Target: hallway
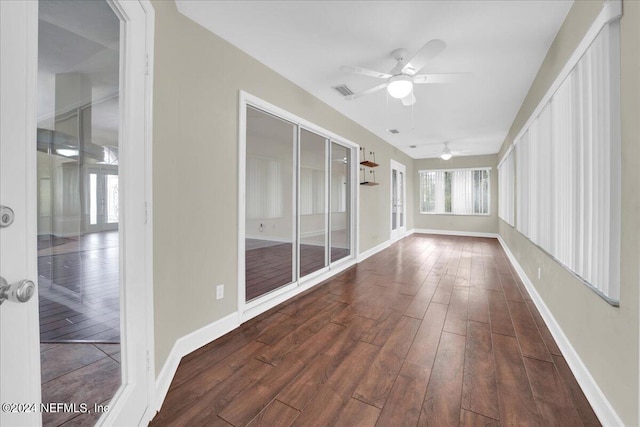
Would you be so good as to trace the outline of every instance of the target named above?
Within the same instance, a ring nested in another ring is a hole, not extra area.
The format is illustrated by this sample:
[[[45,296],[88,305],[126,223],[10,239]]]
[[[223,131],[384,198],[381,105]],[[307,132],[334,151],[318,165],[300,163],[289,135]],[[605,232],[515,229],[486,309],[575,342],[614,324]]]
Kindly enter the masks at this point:
[[[552,337],[497,240],[489,239],[415,234],[400,241],[297,298],[247,322],[239,328],[183,358],[162,408],[151,425],[206,425],[235,426],[256,425],[301,426],[530,425],[600,425]]]

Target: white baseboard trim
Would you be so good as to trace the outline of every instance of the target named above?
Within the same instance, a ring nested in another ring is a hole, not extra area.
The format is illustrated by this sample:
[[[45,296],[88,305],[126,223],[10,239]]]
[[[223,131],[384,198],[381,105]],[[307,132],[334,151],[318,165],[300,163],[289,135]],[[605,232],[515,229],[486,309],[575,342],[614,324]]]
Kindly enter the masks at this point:
[[[182,357],[207,344],[235,329],[240,325],[237,311],[204,327],[190,333],[178,339],[175,343],[171,351],[156,380],[155,401],[155,412],[160,410]]]
[[[371,248],[365,251],[360,253],[357,258],[358,263],[363,261],[381,251],[389,247],[391,244],[390,240],[388,240]]]
[[[515,268],[556,342],[576,379],[603,426],[624,426],[624,424],[609,401],[606,397],[572,345],[553,315],[546,305],[522,267],[501,236],[496,236],[510,261]]]
[[[497,233],[480,232],[466,231],[442,230],[436,229],[414,229],[412,232],[420,234],[431,234],[444,235],[457,236],[472,237],[495,238],[499,238]]]

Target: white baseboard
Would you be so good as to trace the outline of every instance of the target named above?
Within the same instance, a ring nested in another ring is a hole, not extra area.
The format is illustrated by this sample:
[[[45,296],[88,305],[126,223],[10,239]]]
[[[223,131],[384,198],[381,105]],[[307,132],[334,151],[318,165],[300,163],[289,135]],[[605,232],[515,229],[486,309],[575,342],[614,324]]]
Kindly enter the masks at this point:
[[[178,339],[175,343],[169,355],[156,380],[155,401],[155,412],[160,410],[182,357],[226,334],[236,328],[240,325],[239,320],[238,313],[235,312],[206,326],[188,334]]]
[[[556,320],[552,313],[546,305],[522,267],[505,242],[499,234],[497,237],[501,245],[525,286],[538,310],[543,318],[576,379],[600,421],[605,426],[624,426],[624,424],[594,379]]]
[[[472,237],[495,238],[499,238],[497,233],[480,232],[466,231],[442,230],[436,229],[414,229],[412,232],[420,234],[431,234],[444,235],[457,236]]]
[[[386,241],[369,249],[364,252],[362,252],[358,255],[357,260],[358,263],[363,261],[373,255],[389,247],[391,243],[389,240]]]

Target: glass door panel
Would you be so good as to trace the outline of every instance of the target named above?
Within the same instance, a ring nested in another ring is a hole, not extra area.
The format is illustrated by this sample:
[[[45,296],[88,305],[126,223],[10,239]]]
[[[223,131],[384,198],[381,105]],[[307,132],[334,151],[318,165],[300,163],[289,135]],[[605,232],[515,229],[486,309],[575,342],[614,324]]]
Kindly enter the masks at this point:
[[[300,211],[300,278],[328,266],[328,218],[327,189],[328,168],[327,164],[328,148],[328,140],[321,136],[301,128],[300,135],[300,174],[299,189]]]
[[[39,1],[38,90],[37,168],[38,190],[38,281],[41,354],[42,402],[75,402],[80,398],[76,393],[86,384],[93,384],[80,401],[91,404],[108,404],[121,382],[120,355],[120,262],[118,221],[112,209],[108,227],[104,227],[103,199],[109,199],[113,206],[119,206],[117,157],[105,153],[117,153],[119,144],[120,21],[107,1],[60,1]],[[77,424],[94,425],[99,414],[79,414],[71,412],[45,413],[42,418],[45,425]],[[104,189],[112,189],[106,196]]]
[[[331,210],[330,221],[331,231],[330,246],[331,262],[339,260],[351,254],[350,242],[351,224],[350,202],[351,198],[350,192],[351,184],[350,168],[351,162],[351,149],[331,141],[331,175],[330,198]]]
[[[401,171],[397,171],[398,175],[397,202],[397,207],[398,223],[399,227],[405,227],[404,220],[404,213],[405,209],[404,204],[404,173]]]
[[[397,170],[392,169],[392,184],[391,182],[392,188],[392,230],[396,230],[398,226],[398,175]]]
[[[247,107],[246,160],[245,276],[246,302],[254,299],[295,281],[296,230],[295,187],[295,152],[297,129],[295,125],[252,107]]]

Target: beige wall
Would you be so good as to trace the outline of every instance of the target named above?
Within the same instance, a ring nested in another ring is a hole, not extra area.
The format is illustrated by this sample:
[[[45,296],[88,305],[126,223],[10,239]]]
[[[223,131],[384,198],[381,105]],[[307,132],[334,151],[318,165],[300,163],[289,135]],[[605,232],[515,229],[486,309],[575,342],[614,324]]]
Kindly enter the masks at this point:
[[[238,113],[239,91],[243,90],[375,152],[379,166],[376,175],[382,185],[360,189],[360,252],[364,251],[388,240],[390,231],[390,206],[389,165],[392,158],[406,165],[408,177],[413,175],[412,160],[408,157],[273,71],[177,12],[174,1],[153,1],[156,17],[155,37],[153,178],[154,198],[154,292],[156,356],[156,371],[160,371],[177,339],[236,311],[237,293]],[[215,289],[216,284],[225,284],[225,298],[216,302]],[[408,228],[413,228],[412,207],[413,199],[409,198]],[[413,181],[408,179],[407,194],[413,194]]]
[[[414,165],[413,184],[415,189],[413,197],[414,203],[414,229],[431,229],[447,231],[458,231],[484,233],[498,233],[498,193],[497,156],[493,155],[478,156],[454,157],[446,162],[439,158],[415,160]],[[490,216],[445,215],[423,214],[419,213],[419,170],[434,169],[472,168],[473,167],[491,167],[490,182],[491,186],[490,191]]]
[[[640,147],[638,143],[640,108],[640,1],[623,1],[624,15],[621,21],[622,69],[622,200],[621,285],[620,308],[612,307],[530,242],[516,230],[500,220],[499,233],[517,258],[581,359],[626,426],[639,425],[638,412],[639,399],[638,382],[639,313],[640,207]],[[502,155],[538,104],[600,11],[602,1],[576,1],[549,51],[526,97],[501,150]],[[536,279],[538,266],[542,269],[541,279]]]

